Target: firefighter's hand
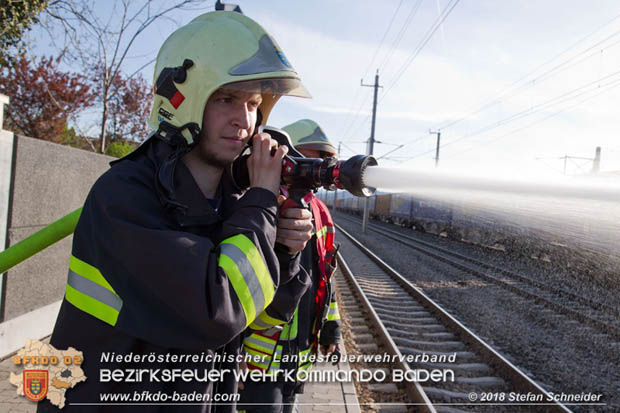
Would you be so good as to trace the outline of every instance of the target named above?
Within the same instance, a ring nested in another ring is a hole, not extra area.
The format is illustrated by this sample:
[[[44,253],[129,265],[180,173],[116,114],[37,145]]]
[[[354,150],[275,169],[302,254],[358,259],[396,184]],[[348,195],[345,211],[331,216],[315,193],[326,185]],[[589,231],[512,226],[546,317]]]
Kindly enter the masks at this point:
[[[329,361],[334,365],[337,365],[340,360],[341,356],[341,355],[338,344],[330,344],[329,346],[323,345],[319,346],[322,354],[327,356]]]
[[[309,210],[301,208],[289,208],[281,210],[277,225],[276,242],[287,246],[290,254],[294,254],[304,249],[307,243],[312,237],[312,231],[313,227],[312,220],[312,214]],[[279,198],[282,202],[283,197]]]
[[[253,146],[252,153],[248,159],[247,164],[250,180],[250,187],[260,187],[269,190],[277,196],[279,193],[279,188],[283,158],[288,151],[288,147],[283,145],[277,148],[272,156],[271,148],[278,146],[276,141],[270,138],[269,134],[261,133],[253,136]]]
[[[328,346],[324,345],[320,345],[320,350],[323,356],[324,355],[334,353],[337,347],[337,344],[331,344]]]

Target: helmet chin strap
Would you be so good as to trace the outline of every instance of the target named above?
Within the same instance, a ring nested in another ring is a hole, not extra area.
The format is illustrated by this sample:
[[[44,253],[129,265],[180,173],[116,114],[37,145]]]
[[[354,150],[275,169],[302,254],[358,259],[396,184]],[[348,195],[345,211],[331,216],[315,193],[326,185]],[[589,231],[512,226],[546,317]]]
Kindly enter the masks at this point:
[[[185,124],[179,127],[173,125],[163,120],[159,125],[156,135],[158,138],[172,146],[177,147],[177,146],[182,147],[188,146],[187,140],[183,135],[183,130],[187,129],[192,136],[194,146],[198,140],[200,133],[200,128],[197,124],[193,122]]]

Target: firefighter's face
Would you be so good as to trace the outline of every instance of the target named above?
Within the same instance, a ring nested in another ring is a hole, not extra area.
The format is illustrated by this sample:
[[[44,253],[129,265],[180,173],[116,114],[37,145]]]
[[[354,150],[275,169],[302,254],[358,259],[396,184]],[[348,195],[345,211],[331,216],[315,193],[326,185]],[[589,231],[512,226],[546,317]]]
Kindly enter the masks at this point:
[[[336,154],[334,154],[323,151],[313,149],[301,148],[296,148],[301,154],[308,158],[319,158],[324,159],[328,157],[336,157]]]
[[[312,149],[302,148],[297,148],[298,151],[303,155],[308,158],[320,158],[321,156],[321,151]]]
[[[201,158],[209,164],[219,167],[227,167],[239,154],[244,146],[254,133],[254,128],[257,118],[257,111],[262,99],[261,94],[231,89],[221,88],[211,95],[205,107],[203,118],[203,127],[199,143]]]

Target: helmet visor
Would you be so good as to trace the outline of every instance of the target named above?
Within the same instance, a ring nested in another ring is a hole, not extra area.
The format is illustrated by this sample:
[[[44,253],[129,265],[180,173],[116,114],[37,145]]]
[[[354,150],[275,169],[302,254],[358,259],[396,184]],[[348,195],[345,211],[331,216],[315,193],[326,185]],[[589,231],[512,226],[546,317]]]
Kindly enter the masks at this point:
[[[247,81],[243,81],[225,84],[220,88],[230,90],[241,91],[249,93],[257,93],[262,95],[287,96],[291,96],[311,98],[311,96],[299,79],[289,78],[266,78],[264,79],[256,79]]]

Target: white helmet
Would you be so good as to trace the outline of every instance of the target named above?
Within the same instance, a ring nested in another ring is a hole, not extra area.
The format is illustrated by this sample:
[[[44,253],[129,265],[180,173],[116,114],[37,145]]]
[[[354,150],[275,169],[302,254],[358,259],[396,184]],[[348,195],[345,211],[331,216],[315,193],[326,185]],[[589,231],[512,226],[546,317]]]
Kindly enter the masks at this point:
[[[303,119],[281,128],[288,133],[291,138],[293,145],[296,149],[311,149],[325,152],[332,156],[337,156],[337,151],[333,144],[329,140],[323,131],[317,123],[308,119]]]
[[[187,143],[191,145],[201,131],[204,108],[211,94],[224,85],[229,88],[262,94],[262,102],[259,108],[260,114],[258,124],[264,124],[277,100],[283,95],[310,97],[297,74],[273,38],[258,24],[246,16],[236,12],[216,11],[199,16],[170,35],[161,48],[157,57],[154,74],[155,96],[149,119],[150,126],[163,135],[180,130]]]

